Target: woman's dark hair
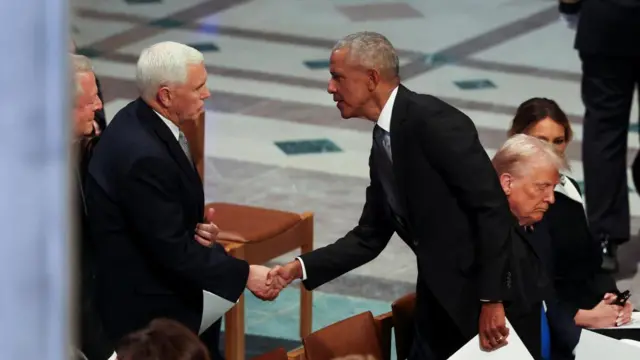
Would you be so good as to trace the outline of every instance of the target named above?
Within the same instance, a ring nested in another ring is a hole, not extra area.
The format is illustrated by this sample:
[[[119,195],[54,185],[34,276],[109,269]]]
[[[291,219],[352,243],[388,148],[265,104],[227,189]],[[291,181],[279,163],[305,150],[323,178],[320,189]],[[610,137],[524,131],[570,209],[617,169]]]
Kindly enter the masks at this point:
[[[210,360],[208,350],[195,334],[190,330],[176,321],[167,319],[157,319],[152,321],[148,327],[139,331],[130,334],[126,336],[116,345],[117,360]]]
[[[525,133],[539,121],[548,117],[563,127],[565,131],[565,141],[568,142],[571,140],[573,135],[570,123],[567,116],[554,100],[544,98],[531,98],[520,105],[517,110],[508,133],[509,137],[521,133]]]

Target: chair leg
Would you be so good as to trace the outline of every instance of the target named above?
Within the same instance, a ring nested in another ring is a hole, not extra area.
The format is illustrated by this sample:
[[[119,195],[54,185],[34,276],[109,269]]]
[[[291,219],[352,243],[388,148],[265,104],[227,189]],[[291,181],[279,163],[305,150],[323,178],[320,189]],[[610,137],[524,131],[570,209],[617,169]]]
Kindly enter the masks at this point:
[[[311,291],[306,290],[302,284],[300,286],[300,335],[302,339],[312,333],[312,313],[313,295]],[[301,254],[313,251],[313,217],[310,218],[306,219],[308,226],[306,239],[301,248]]]
[[[229,310],[225,316],[225,359],[230,360],[245,360],[245,336],[244,331],[245,327],[244,322],[244,316],[245,298],[243,294],[237,303],[233,308]]]

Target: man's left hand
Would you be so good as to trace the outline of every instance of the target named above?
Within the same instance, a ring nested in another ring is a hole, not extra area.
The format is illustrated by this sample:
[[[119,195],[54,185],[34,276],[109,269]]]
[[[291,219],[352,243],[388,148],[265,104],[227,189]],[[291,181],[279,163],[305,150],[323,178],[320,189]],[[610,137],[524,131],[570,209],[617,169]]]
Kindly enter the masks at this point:
[[[202,245],[208,247],[212,247],[218,239],[219,229],[212,221],[215,210],[213,208],[209,208],[205,217],[205,223],[200,223],[196,225],[195,234],[195,240]]]

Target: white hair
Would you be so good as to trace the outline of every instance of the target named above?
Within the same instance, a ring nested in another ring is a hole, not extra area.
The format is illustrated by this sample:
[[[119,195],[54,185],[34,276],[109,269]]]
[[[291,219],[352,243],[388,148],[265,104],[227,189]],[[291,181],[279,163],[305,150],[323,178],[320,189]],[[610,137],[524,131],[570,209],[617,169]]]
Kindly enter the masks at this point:
[[[507,173],[514,174],[522,174],[525,169],[530,169],[532,165],[537,165],[541,164],[553,167],[559,171],[568,168],[565,158],[556,152],[554,148],[548,143],[537,138],[523,134],[516,134],[508,139],[493,157],[492,162],[496,172],[500,175]]]
[[[184,84],[187,80],[189,65],[197,65],[204,62],[203,54],[196,49],[180,43],[168,41],[155,44],[143,50],[137,62],[136,75],[136,81],[140,94],[143,99],[151,99],[156,97],[159,88],[166,85],[175,84]]]
[[[75,85],[76,92],[76,96],[81,95],[83,91],[80,81],[81,76],[87,74],[94,72],[92,64],[89,58],[83,55],[74,54],[70,54],[70,60],[72,65],[73,73],[73,78]]]
[[[399,77],[399,61],[398,56],[391,42],[384,36],[378,33],[365,31],[348,35],[337,42],[331,52],[341,49],[348,49],[347,59],[365,67],[378,70],[381,74],[395,77]]]

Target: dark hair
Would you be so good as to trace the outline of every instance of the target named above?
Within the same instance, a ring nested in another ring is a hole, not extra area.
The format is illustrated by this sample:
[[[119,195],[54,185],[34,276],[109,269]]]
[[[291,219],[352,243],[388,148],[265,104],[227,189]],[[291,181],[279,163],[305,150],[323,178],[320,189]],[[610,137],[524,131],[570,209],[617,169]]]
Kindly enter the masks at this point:
[[[116,347],[116,351],[118,360],[210,360],[209,354],[207,349],[199,339],[197,335],[181,324],[173,320],[165,319],[157,319],[152,321],[148,327],[128,335],[121,340]]]
[[[539,121],[548,117],[563,127],[565,131],[565,141],[569,142],[573,135],[570,123],[567,116],[554,100],[543,98],[531,98],[520,105],[517,110],[508,133],[509,137],[521,133],[525,133]]]

